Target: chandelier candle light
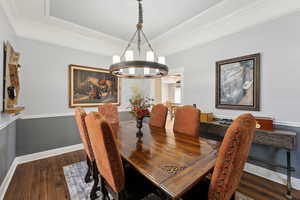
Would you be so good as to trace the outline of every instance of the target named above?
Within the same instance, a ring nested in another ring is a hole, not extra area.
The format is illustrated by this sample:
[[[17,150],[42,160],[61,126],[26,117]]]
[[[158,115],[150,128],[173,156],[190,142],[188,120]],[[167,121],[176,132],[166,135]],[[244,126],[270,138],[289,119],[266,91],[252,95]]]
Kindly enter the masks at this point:
[[[165,57],[158,57],[154,51],[152,47],[143,30],[143,13],[142,0],[138,0],[139,16],[138,23],[136,26],[137,29],[133,35],[127,46],[121,55],[122,56],[114,55],[113,58],[113,63],[110,67],[111,73],[119,77],[126,78],[159,78],[168,75],[168,68],[166,65]],[[140,58],[141,56],[141,46],[142,36],[145,40],[147,45],[150,50],[146,52],[146,60],[141,59],[137,60],[134,59],[134,52],[131,50],[129,50],[132,44],[137,36],[137,49]]]

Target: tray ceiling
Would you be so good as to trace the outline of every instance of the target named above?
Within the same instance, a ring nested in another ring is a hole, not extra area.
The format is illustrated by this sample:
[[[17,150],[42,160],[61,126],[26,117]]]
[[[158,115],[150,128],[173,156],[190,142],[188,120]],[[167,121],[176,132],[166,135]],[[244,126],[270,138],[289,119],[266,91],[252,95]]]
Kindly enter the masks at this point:
[[[72,48],[110,56],[120,52],[128,42],[128,38],[133,34],[137,20],[137,5],[136,0],[0,0],[0,6],[2,6],[13,28],[18,36],[25,38],[43,41]],[[167,55],[202,44],[268,21],[300,10],[300,0],[294,0],[195,0],[144,0],[145,31],[156,51],[162,55]]]
[[[94,30],[125,40],[129,40],[135,30],[135,25],[137,22],[137,0],[54,0],[50,0],[50,15]],[[145,25],[144,29],[149,38],[152,39],[181,23],[193,17],[222,1],[223,0],[190,0],[186,1],[178,0],[143,0],[144,8],[144,21]]]

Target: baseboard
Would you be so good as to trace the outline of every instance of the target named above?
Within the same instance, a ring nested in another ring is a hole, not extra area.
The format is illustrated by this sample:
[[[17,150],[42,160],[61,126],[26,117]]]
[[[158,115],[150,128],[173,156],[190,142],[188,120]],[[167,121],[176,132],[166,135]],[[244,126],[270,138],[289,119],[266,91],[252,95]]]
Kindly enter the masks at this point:
[[[83,148],[83,144],[78,144],[69,146],[66,147],[58,148],[46,151],[36,153],[22,156],[19,156],[15,158],[0,187],[0,200],[4,199],[4,196],[10,183],[16,169],[19,164],[21,164],[33,161],[47,158],[75,151],[84,149]]]
[[[4,199],[4,196],[10,183],[15,171],[18,164],[16,158],[15,158],[10,167],[0,187],[0,200]]]
[[[29,162],[33,161],[47,158],[59,155],[66,153],[73,152],[73,151],[82,150],[83,148],[83,144],[75,144],[77,145],[65,146],[67,147],[58,148],[50,150],[40,152],[26,155],[16,157],[17,163],[20,164]]]
[[[250,163],[246,163],[244,170],[245,171],[252,174],[256,175],[280,184],[285,185],[287,184],[287,178],[286,174],[284,174],[267,169]],[[291,178],[292,186],[293,188],[300,191],[300,179],[293,177]]]

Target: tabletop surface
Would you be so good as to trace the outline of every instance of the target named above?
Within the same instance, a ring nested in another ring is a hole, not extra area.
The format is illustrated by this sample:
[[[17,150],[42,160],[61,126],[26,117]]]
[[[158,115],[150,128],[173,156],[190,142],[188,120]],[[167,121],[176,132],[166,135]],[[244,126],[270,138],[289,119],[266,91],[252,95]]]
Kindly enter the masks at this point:
[[[127,121],[125,122],[120,122],[120,126],[116,134],[117,141],[120,152],[123,158],[133,165],[138,171],[160,188],[165,191],[168,195],[174,199],[178,198],[206,175],[214,166],[216,159],[219,142],[198,137],[191,137],[176,133],[171,130],[168,130],[149,127],[145,122],[142,129],[143,137],[137,138],[136,135],[137,130],[135,121]]]

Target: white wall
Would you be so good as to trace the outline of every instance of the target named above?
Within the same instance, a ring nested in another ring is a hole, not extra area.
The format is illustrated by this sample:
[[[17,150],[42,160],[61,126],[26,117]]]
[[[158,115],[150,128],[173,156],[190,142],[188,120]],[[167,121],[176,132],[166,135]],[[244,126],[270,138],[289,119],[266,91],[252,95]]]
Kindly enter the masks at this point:
[[[256,53],[261,53],[261,112],[252,112],[258,116],[269,116],[273,117],[278,121],[300,122],[300,82],[300,28],[299,24],[300,20],[300,11],[288,16],[248,29],[236,34],[187,50],[171,55],[167,57],[168,65],[172,68],[179,68],[184,67],[184,104],[191,104],[195,103],[200,107],[202,111],[233,117],[246,111],[238,111],[215,109],[215,62],[221,60]]]
[[[21,76],[23,77],[24,104],[26,107],[25,116],[47,115],[66,114],[73,113],[73,109],[69,109],[68,98],[68,65],[73,64],[106,68],[111,64],[111,57],[99,55],[60,46],[37,41],[20,38],[18,38],[18,43],[19,49],[22,54],[21,60],[22,66]],[[128,100],[131,94],[130,88],[132,84],[138,84],[147,95],[150,90],[148,82],[144,81],[123,79],[121,82],[121,104],[120,109],[126,109],[129,103]],[[87,110],[96,110],[94,108]]]
[[[2,102],[3,96],[3,66],[3,43],[7,41],[8,41],[12,44],[16,51],[18,51],[18,47],[16,43],[16,35],[11,25],[9,24],[8,19],[4,12],[3,8],[0,6],[0,52],[0,100],[1,98],[0,105],[0,109],[2,112],[3,108],[3,100]],[[0,125],[10,120],[11,116],[3,113],[1,113],[0,116]]]
[[[10,115],[1,112],[0,115],[0,194],[1,192],[1,185],[14,159],[16,154],[16,123],[11,123],[14,119],[14,117]],[[2,112],[3,101],[2,103],[3,95],[3,56],[3,43],[8,40],[17,50],[15,33],[13,29],[9,23],[7,17],[4,13],[4,11],[0,5],[0,100],[1,98],[0,105],[0,109]]]

